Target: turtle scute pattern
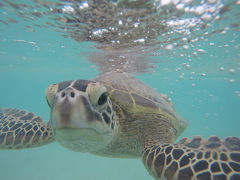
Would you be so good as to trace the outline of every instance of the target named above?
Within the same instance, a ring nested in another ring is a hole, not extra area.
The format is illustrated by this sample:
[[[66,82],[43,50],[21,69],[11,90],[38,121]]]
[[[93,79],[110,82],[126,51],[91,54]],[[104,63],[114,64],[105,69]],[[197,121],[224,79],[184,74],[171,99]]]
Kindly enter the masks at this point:
[[[53,140],[51,126],[50,128],[48,124],[45,124],[43,120],[39,117],[34,114],[35,113],[30,113],[23,110],[14,109],[8,108],[4,109],[0,109],[0,149],[18,149],[38,146],[52,142]]]
[[[190,180],[194,179],[199,180],[240,180],[240,138],[234,137],[227,137],[224,141],[215,136],[211,136],[207,141],[198,136],[197,136],[192,139],[183,138],[179,143],[175,144],[167,144],[157,145],[146,148],[143,154],[143,162],[150,173],[152,175],[157,179],[166,178],[164,179],[170,180],[174,179],[181,180]]]

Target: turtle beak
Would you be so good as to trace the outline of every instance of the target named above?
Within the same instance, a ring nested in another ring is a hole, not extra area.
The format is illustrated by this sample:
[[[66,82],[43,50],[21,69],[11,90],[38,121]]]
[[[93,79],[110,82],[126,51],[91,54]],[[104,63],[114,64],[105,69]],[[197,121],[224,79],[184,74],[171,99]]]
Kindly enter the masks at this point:
[[[52,114],[54,126],[56,129],[60,128],[69,127],[71,126],[72,112],[72,105],[68,99],[67,98],[61,103],[56,103],[54,108],[54,112],[53,110]]]
[[[83,120],[87,118],[84,117],[83,109],[80,107],[83,107],[80,100],[79,100],[81,95],[78,91],[71,88],[67,88],[59,92],[56,96],[54,107],[53,106],[51,115],[52,119],[52,125],[55,129],[70,128],[76,128],[80,127],[85,126],[84,122],[87,122]]]
[[[92,127],[93,123],[97,121],[101,122],[101,118],[97,113],[93,111],[90,104],[89,103],[87,95],[84,94],[79,91],[72,88],[67,88],[57,93],[55,100],[55,103],[51,113],[51,120],[53,128],[57,129],[68,128],[75,128],[73,129],[79,128],[83,129],[84,128],[88,128]]]

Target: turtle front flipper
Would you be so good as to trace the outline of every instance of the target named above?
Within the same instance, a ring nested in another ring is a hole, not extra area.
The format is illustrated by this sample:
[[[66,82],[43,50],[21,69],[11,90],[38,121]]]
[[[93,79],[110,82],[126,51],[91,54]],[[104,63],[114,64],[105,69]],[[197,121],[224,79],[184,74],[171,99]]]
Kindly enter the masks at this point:
[[[157,179],[178,180],[223,180],[240,180],[240,138],[234,137],[229,137],[224,140],[222,140],[215,136],[210,137],[207,141],[198,136],[191,139],[183,138],[179,143],[175,144],[169,144],[155,145],[145,148],[143,155],[143,162],[149,173]]]
[[[46,144],[50,143],[54,141],[52,134],[52,129],[50,125],[45,123],[42,119],[42,118],[37,116],[33,113],[30,113],[23,110],[13,109],[7,108],[5,109],[0,109],[0,149],[20,149],[40,146]]]

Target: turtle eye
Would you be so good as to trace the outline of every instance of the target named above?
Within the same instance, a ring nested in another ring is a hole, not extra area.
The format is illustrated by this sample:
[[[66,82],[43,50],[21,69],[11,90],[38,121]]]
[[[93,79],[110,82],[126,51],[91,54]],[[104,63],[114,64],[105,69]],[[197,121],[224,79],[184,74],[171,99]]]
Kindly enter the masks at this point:
[[[108,99],[108,95],[106,87],[105,87],[99,83],[89,83],[87,87],[86,91],[89,97],[89,99],[91,103],[93,106],[94,107],[100,110],[104,108],[105,108],[106,103]]]
[[[101,94],[99,98],[97,103],[99,104],[97,105],[101,105],[100,106],[106,103],[107,102],[107,98],[108,96],[107,92],[105,92]]]

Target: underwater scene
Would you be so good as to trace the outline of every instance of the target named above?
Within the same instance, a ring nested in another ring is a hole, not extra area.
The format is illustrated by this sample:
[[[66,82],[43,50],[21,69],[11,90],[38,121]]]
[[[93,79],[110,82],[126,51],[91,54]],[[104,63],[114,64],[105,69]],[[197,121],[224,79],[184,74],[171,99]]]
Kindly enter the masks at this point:
[[[172,103],[177,113],[183,118],[188,121],[188,125],[176,140],[176,142],[185,137],[190,138],[201,136],[206,139],[214,134],[222,139],[231,136],[240,137],[240,0],[234,0],[73,0],[0,0],[0,108],[15,108],[32,112],[41,117],[46,124],[52,116],[47,89],[49,85],[70,80],[91,80],[107,72],[116,72],[124,74],[130,74],[154,89],[146,90],[136,82],[130,86],[135,87],[139,92],[146,91],[149,96],[155,97],[156,90],[166,102]],[[142,161],[141,155],[136,158],[122,157],[118,158],[99,156],[87,152],[79,152],[68,149],[56,142],[52,142],[41,146],[17,150],[0,147],[0,180],[128,180],[148,180],[155,179],[149,174]],[[4,137],[0,136],[1,144]],[[124,94],[123,99],[130,94]]]

